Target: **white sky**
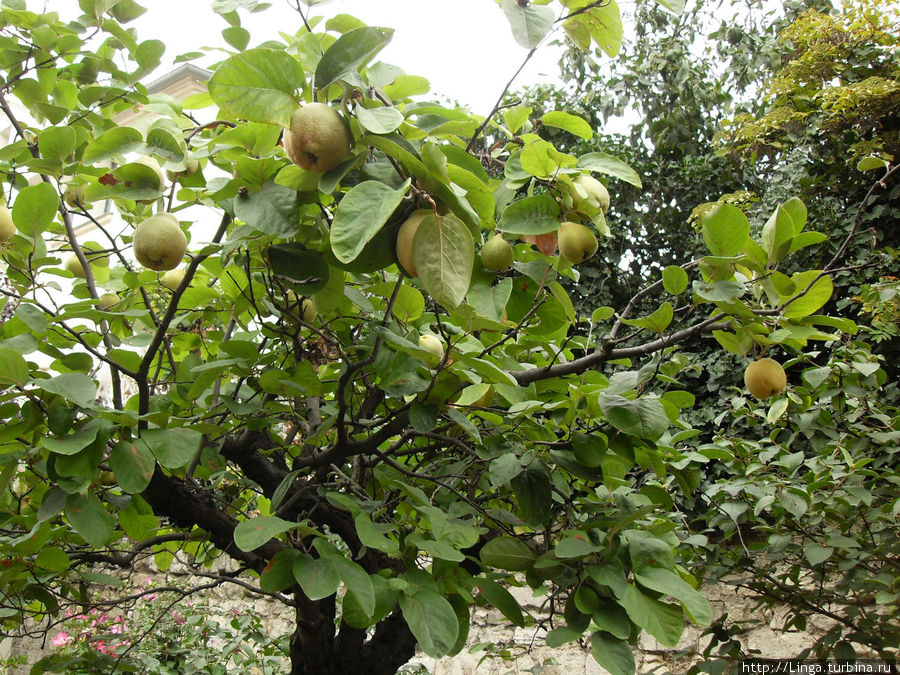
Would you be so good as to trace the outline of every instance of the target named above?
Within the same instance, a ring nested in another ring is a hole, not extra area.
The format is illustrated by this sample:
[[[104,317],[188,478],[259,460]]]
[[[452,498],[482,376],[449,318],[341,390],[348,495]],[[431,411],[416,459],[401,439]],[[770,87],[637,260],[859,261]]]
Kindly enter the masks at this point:
[[[398,66],[409,74],[424,76],[430,81],[433,94],[470,106],[474,113],[487,114],[506,84],[527,56],[527,50],[516,43],[502,9],[491,0],[333,0],[309,10],[311,14],[329,18],[342,12],[357,17],[367,24],[395,28],[392,42],[375,58]],[[228,47],[220,33],[228,24],[211,10],[212,0],[144,0],[148,12],[134,22],[140,39],[158,38],[168,45],[164,60],[204,47]],[[270,39],[278,39],[278,31],[294,34],[302,24],[299,17],[286,0],[273,0],[270,8],[256,15],[240,10],[242,25],[251,32],[250,47]],[[539,82],[557,81],[558,48],[545,41],[511,89]],[[149,79],[164,75],[168,67],[162,65]],[[223,58],[225,53],[219,52],[210,62]]]

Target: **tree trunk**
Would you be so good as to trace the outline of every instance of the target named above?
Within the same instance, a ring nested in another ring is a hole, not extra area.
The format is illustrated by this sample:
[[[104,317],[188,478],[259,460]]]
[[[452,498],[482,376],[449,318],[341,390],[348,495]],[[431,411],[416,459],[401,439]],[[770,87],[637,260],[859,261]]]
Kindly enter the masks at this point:
[[[313,602],[304,597],[301,591],[297,591],[297,626],[290,644],[291,675],[393,675],[415,655],[416,642],[405,621],[398,610],[378,624],[373,635],[366,641],[367,631],[350,627],[342,623],[338,632],[335,628],[335,596]]]

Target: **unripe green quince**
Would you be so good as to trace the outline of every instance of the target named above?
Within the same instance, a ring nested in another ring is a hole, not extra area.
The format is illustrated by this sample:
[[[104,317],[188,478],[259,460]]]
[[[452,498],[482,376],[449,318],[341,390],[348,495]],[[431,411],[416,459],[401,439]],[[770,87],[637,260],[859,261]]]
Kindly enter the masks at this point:
[[[430,209],[420,209],[413,212],[401,226],[397,234],[396,247],[396,255],[398,262],[403,270],[411,277],[417,277],[417,271],[413,257],[413,240],[420,224],[427,216],[433,213]]]
[[[589,228],[581,224],[567,221],[562,223],[558,232],[558,242],[560,253],[573,265],[579,264],[596,253],[598,246],[597,238]]]
[[[103,293],[98,300],[98,308],[103,311],[109,311],[115,307],[120,301],[120,299],[118,295],[114,293]]]
[[[480,253],[482,263],[486,269],[497,272],[504,270],[509,267],[514,258],[514,251],[511,245],[504,238],[501,234],[497,233],[490,238],[483,246]]]
[[[12,217],[11,210],[4,205],[0,205],[0,244],[9,241],[14,236],[17,231],[17,229],[13,222]]]
[[[187,239],[180,227],[177,219],[173,214],[164,212],[155,215],[141,222],[135,229],[133,236],[133,246],[135,256],[139,263],[145,267],[157,271],[172,270],[178,266],[185,254],[187,246]]]
[[[442,343],[437,337],[431,334],[424,334],[420,336],[418,343],[420,347],[428,351],[434,355],[439,359],[443,358],[444,350]]]
[[[186,272],[184,268],[177,268],[165,272],[160,281],[163,286],[173,291],[180,287]]]
[[[283,144],[288,158],[295,164],[307,170],[326,172],[333,169],[346,159],[349,154],[352,137],[346,122],[334,108],[323,103],[314,102],[303,105],[292,114],[289,128],[284,131]]]
[[[610,196],[605,186],[598,180],[587,174],[582,174],[573,179],[573,183],[584,191],[588,199],[605,213],[608,211],[610,204]]]
[[[77,278],[85,278],[86,276],[84,268],[76,255],[72,253],[65,259],[65,269],[72,273]]]

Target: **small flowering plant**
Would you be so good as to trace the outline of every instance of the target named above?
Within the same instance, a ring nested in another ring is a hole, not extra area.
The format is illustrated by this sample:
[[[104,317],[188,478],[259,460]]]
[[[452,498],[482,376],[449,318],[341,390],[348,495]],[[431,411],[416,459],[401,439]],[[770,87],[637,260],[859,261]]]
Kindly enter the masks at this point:
[[[147,578],[147,584],[131,594],[132,605],[104,611],[102,599],[96,598],[96,606],[79,612],[68,609],[51,641],[55,651],[35,664],[31,673],[65,673],[74,675],[115,672],[150,672],[161,675],[180,675],[192,673],[223,674],[237,668],[268,674],[283,672],[286,665],[285,646],[269,637],[255,614],[233,612],[227,616],[211,617],[208,607],[191,599],[179,602],[182,593],[152,593],[152,582]]]

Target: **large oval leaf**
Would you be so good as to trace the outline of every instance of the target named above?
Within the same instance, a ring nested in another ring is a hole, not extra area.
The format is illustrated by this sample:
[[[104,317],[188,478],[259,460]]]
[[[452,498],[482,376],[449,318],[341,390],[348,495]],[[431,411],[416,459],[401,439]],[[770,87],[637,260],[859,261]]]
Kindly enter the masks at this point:
[[[498,227],[501,231],[513,234],[528,235],[536,235],[549,233],[558,230],[560,223],[560,213],[559,206],[553,198],[547,195],[537,195],[514,202],[504,209]]]
[[[750,224],[745,214],[738,208],[730,204],[720,204],[701,217],[702,225],[702,234],[707,247],[714,256],[730,257],[739,254],[743,249],[750,232]]]
[[[510,571],[525,571],[531,568],[536,557],[535,552],[523,542],[513,537],[503,536],[488,541],[481,549],[479,556],[483,564],[487,566]]]
[[[459,631],[459,623],[453,607],[444,597],[433,591],[426,589],[421,589],[411,596],[405,595],[400,598],[400,607],[407,624],[424,652],[429,656],[436,658],[449,654],[454,647]]]
[[[603,393],[599,398],[599,405],[605,417],[614,427],[627,434],[656,441],[667,429],[670,424],[663,405],[657,398],[643,396],[635,400],[629,400],[621,396]]]
[[[353,85],[366,86],[358,74],[358,69],[366,63],[385,46],[390,42],[394,29],[364,26],[349,31],[336,40],[324,53],[316,68],[315,81],[317,89],[324,89],[337,80],[344,79]]]
[[[503,0],[502,5],[503,10],[511,26],[514,37],[517,43],[528,49],[533,49],[539,44],[551,29],[555,18],[553,10],[548,7],[536,5],[532,3],[520,3],[515,0]]]
[[[365,181],[353,187],[343,198],[337,208],[331,228],[331,248],[336,258],[343,263],[348,263],[356,259],[368,242],[372,240],[401,202],[411,182],[408,178],[399,189],[393,190],[386,184],[373,180]]]
[[[469,287],[474,263],[474,243],[468,228],[455,216],[449,215],[438,217],[431,215],[423,220],[416,231],[413,241],[413,256],[418,275],[425,289],[438,303],[450,309],[457,307],[463,300]]]
[[[262,516],[242,521],[236,526],[233,535],[234,543],[243,551],[253,551],[266,543],[271,539],[297,526],[297,523],[293,523],[274,516]]]
[[[215,103],[224,111],[237,117],[251,121],[279,124],[285,127],[289,127],[291,115],[299,104],[294,94],[303,81],[303,71],[299,63],[284,51],[264,48],[257,48],[232,56],[219,66],[208,82],[208,92]]]
[[[309,599],[314,601],[328,597],[336,592],[340,582],[340,577],[331,557],[324,556],[316,558],[305,554],[295,560],[293,567],[294,577]]]

